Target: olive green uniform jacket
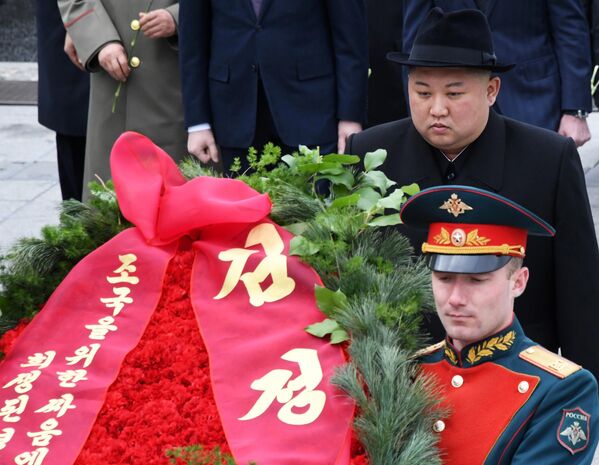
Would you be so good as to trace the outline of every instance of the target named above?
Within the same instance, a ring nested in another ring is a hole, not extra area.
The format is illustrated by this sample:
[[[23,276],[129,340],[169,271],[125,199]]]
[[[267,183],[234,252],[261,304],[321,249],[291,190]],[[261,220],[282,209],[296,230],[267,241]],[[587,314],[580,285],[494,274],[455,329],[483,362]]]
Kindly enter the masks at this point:
[[[132,20],[139,18],[139,13],[147,10],[151,0],[58,0],[63,21],[74,42],[80,60],[91,73],[91,91],[88,123],[84,185],[95,179],[96,174],[104,180],[110,179],[109,157],[112,146],[119,135],[125,131],[136,131],[149,137],[178,162],[186,153],[187,132],[184,127],[178,63],[177,36],[166,39],[148,39],[140,30],[132,51],[131,43],[135,35],[131,25]],[[112,112],[114,97],[119,83],[100,67],[98,60],[98,52],[109,42],[120,42],[125,48],[130,59],[136,56],[140,61],[139,67],[133,68],[127,82],[122,85],[116,105],[116,112]],[[169,11],[178,25],[178,2],[174,0],[154,0],[151,4],[151,10],[163,8]],[[89,192],[85,186],[83,198],[88,198]]]

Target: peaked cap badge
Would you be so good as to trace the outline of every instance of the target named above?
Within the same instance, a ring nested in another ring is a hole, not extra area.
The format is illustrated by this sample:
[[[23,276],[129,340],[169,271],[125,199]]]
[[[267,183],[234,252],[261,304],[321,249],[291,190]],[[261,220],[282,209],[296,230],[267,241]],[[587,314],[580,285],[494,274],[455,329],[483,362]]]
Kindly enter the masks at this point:
[[[442,206],[438,208],[444,210],[453,215],[457,218],[460,215],[464,213],[469,210],[473,210],[473,208],[468,205],[464,202],[455,194],[451,194],[450,199],[444,202]]]

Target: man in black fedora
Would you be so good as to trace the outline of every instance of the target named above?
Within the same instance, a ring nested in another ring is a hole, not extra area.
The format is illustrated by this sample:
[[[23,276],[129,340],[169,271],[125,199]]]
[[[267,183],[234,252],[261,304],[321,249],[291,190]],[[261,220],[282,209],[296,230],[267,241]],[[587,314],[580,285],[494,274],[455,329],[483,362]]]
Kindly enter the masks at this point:
[[[437,8],[432,10],[420,28],[410,54],[389,53],[390,60],[409,67],[408,91],[411,117],[375,127],[349,138],[346,153],[361,154],[383,147],[389,153],[383,168],[389,178],[401,185],[417,183],[423,188],[443,184],[461,184],[484,188],[505,196],[521,204],[555,226],[559,233],[553,238],[531,238],[526,261],[532,273],[527,289],[514,309],[529,337],[553,351],[561,350],[563,355],[586,367],[597,377],[599,373],[599,253],[580,159],[572,139],[498,115],[491,108],[500,90],[501,80],[498,74],[511,68],[509,64],[498,63],[495,56],[489,27],[485,16],[477,10],[464,10],[447,13]],[[423,242],[423,233],[408,227],[400,227],[417,250]],[[434,338],[442,337],[443,332],[437,319],[427,324]]]

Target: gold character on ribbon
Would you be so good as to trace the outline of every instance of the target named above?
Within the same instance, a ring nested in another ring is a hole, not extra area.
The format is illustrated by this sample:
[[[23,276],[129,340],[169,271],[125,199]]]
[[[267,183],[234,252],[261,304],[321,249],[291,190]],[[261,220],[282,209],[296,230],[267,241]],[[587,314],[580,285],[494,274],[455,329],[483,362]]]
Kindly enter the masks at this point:
[[[86,376],[87,374],[87,370],[79,369],[81,370],[67,370],[63,372],[57,372],[58,378],[60,382],[59,386],[64,387],[75,387],[78,382],[87,380]]]
[[[36,447],[43,447],[48,446],[52,439],[56,436],[62,435],[62,430],[56,429],[58,426],[58,421],[52,418],[47,420],[40,425],[41,431],[35,432],[28,432],[27,435],[28,437],[32,438],[32,445]]]
[[[12,428],[5,428],[1,430],[0,431],[0,450],[4,449],[6,446],[10,441],[14,435],[16,429]]]
[[[15,457],[15,465],[42,465],[45,458],[48,453],[48,449],[44,447],[35,450],[31,452],[25,452]]]
[[[5,384],[2,388],[7,388],[14,385],[16,387],[14,389],[16,393],[23,394],[28,392],[33,388],[33,383],[38,379],[41,374],[41,370],[32,370],[31,372],[18,374],[17,377]]]
[[[29,395],[21,395],[17,397],[19,398],[5,400],[5,405],[0,410],[0,416],[4,422],[11,423],[15,423],[20,421],[20,415],[24,412],[27,405],[29,399]]]
[[[84,359],[83,367],[86,368],[91,364],[97,352],[102,345],[97,343],[93,343],[88,346],[82,346],[77,349],[74,356],[70,357],[65,357],[66,362],[67,360],[67,365],[75,365]]]
[[[59,418],[63,416],[68,410],[77,408],[73,405],[74,396],[68,393],[63,395],[57,399],[50,399],[48,403],[44,406],[36,410],[35,409],[35,413],[51,413],[56,412],[56,417]]]
[[[100,298],[100,301],[105,304],[106,308],[113,308],[113,316],[117,316],[121,312],[125,305],[133,303],[133,298],[129,297],[130,289],[127,287],[113,287],[112,290],[115,296],[114,297]]]
[[[274,369],[261,378],[255,380],[251,385],[251,389],[263,392],[250,411],[238,420],[245,421],[254,419],[265,413],[275,400],[283,405],[278,412],[277,416],[281,422],[291,425],[306,425],[315,421],[323,411],[326,400],[326,394],[322,391],[314,389],[322,382],[323,374],[316,349],[295,348],[285,353],[281,358],[285,360],[298,363],[301,372],[295,379],[291,379],[293,371],[284,369]],[[295,413],[294,408],[298,409],[303,413]]]
[[[89,339],[96,340],[104,340],[109,331],[115,331],[119,328],[117,326],[112,324],[115,320],[110,315],[98,320],[98,325],[85,325],[86,329],[90,330],[90,334]]]
[[[119,276],[107,276],[106,279],[110,284],[125,283],[131,284],[135,285],[139,283],[139,278],[135,276],[131,276],[130,273],[134,273],[136,270],[136,266],[131,264],[137,260],[136,255],[132,254],[127,254],[123,255],[119,255],[118,258],[123,265],[113,271]]]
[[[52,362],[56,356],[56,352],[51,350],[52,351],[47,351],[43,353],[36,353],[33,355],[28,357],[28,362],[20,365],[22,367],[35,367],[41,369],[48,367]]]
[[[241,280],[244,284],[250,298],[250,305],[257,307],[261,306],[266,302],[273,302],[283,299],[292,293],[295,288],[295,281],[287,275],[287,257],[283,255],[284,243],[275,226],[269,223],[263,223],[253,228],[248,234],[244,248],[234,248],[221,252],[217,258],[222,261],[231,263],[221,290],[213,299],[218,300],[229,295]],[[266,256],[257,266],[253,272],[243,272],[249,257],[259,251],[246,248],[257,245],[262,245]],[[264,291],[260,285],[270,277],[272,282]]]

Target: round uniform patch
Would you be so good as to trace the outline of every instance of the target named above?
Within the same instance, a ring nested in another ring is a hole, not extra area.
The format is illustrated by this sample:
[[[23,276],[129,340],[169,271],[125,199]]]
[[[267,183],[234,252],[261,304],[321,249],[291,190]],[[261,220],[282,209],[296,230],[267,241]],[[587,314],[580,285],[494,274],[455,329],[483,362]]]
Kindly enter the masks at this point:
[[[587,447],[590,435],[590,415],[578,407],[570,410],[564,408],[561,421],[557,431],[557,438],[559,443],[573,455],[583,450]]]

